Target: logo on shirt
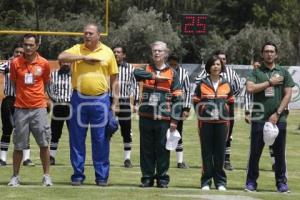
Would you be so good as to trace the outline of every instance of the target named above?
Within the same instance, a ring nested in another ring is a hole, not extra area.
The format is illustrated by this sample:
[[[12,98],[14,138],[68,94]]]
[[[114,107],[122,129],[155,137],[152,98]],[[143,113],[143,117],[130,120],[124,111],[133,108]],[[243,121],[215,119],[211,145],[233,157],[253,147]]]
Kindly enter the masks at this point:
[[[40,66],[35,66],[35,68],[34,75],[37,76],[41,76],[42,74],[42,67]]]

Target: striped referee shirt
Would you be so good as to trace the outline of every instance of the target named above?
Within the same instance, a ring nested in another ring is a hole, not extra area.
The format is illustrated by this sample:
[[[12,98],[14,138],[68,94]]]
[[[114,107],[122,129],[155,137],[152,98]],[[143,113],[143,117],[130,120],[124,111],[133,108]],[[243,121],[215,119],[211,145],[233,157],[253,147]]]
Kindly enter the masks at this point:
[[[229,67],[225,67],[225,72],[221,72],[221,74],[230,84],[232,88],[234,96],[238,97],[237,96],[239,95],[241,87],[240,86],[240,79],[238,75],[234,70]],[[201,73],[195,78],[195,83],[197,84],[199,83],[201,79],[205,78],[208,74],[204,68]]]
[[[15,93],[15,87],[13,83],[10,79],[10,71],[9,73],[10,67],[10,60],[8,61],[0,64],[0,70],[4,75],[5,76],[4,83],[4,95],[7,96],[11,96],[15,97],[16,96]]]
[[[58,69],[60,70],[55,70],[52,72],[51,73],[51,80],[49,86],[48,84],[47,92],[52,101],[61,103],[70,102],[71,94],[72,94],[71,75],[71,70],[66,70]]]
[[[244,99],[244,106],[245,112],[250,112],[252,108],[253,99],[253,95],[247,92],[246,87],[246,85],[243,90],[241,95]]]
[[[188,111],[191,107],[191,97],[192,99],[191,92],[191,87],[188,73],[185,69],[180,66],[179,66],[174,70],[177,72],[179,79],[180,83],[182,86],[183,96],[184,104],[183,109],[188,109]]]
[[[134,68],[132,65],[126,62],[123,62],[123,63],[119,65],[119,72],[118,76],[119,86],[119,98],[122,99],[127,99],[131,97],[132,96],[134,97],[134,101],[137,102],[139,97],[139,88],[137,84],[136,80],[133,74]],[[113,95],[111,94],[110,94],[111,96]]]

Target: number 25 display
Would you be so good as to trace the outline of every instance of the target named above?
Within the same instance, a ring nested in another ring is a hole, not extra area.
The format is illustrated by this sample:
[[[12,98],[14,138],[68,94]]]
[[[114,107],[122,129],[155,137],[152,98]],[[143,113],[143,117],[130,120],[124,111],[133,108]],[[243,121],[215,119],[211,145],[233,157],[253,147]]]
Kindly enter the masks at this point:
[[[181,19],[181,28],[182,34],[195,35],[207,34],[207,15],[203,14],[183,14]]]

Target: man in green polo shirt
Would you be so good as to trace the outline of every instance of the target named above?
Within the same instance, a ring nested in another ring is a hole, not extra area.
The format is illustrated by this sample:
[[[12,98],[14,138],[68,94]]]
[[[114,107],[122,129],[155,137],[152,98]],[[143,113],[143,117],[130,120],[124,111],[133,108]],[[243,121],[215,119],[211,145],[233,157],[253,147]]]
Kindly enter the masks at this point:
[[[277,191],[283,193],[289,192],[287,183],[285,155],[286,135],[286,129],[287,125],[286,121],[287,115],[285,109],[290,101],[292,93],[292,88],[295,84],[290,75],[286,69],[275,64],[275,59],[276,61],[278,51],[276,45],[270,42],[266,42],[262,47],[261,51],[263,59],[263,63],[261,67],[254,70],[247,79],[246,87],[248,92],[253,94],[253,109],[252,114],[250,154],[249,158],[245,190],[251,192],[257,190],[257,181],[259,174],[259,162],[262,151],[265,144],[263,138],[263,130],[265,122],[270,122],[278,127],[279,133],[272,146],[275,157],[275,175]]]

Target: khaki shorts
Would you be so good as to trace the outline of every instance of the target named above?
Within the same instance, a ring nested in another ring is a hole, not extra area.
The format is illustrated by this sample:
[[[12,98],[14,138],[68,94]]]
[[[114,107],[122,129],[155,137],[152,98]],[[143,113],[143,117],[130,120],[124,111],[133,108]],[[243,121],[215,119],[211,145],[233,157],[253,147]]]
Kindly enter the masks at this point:
[[[14,117],[14,121],[15,127],[13,135],[14,150],[22,150],[27,148],[29,144],[29,135],[31,131],[39,147],[45,147],[49,146],[51,138],[51,130],[49,125],[47,113],[46,108],[26,109],[15,108]]]

